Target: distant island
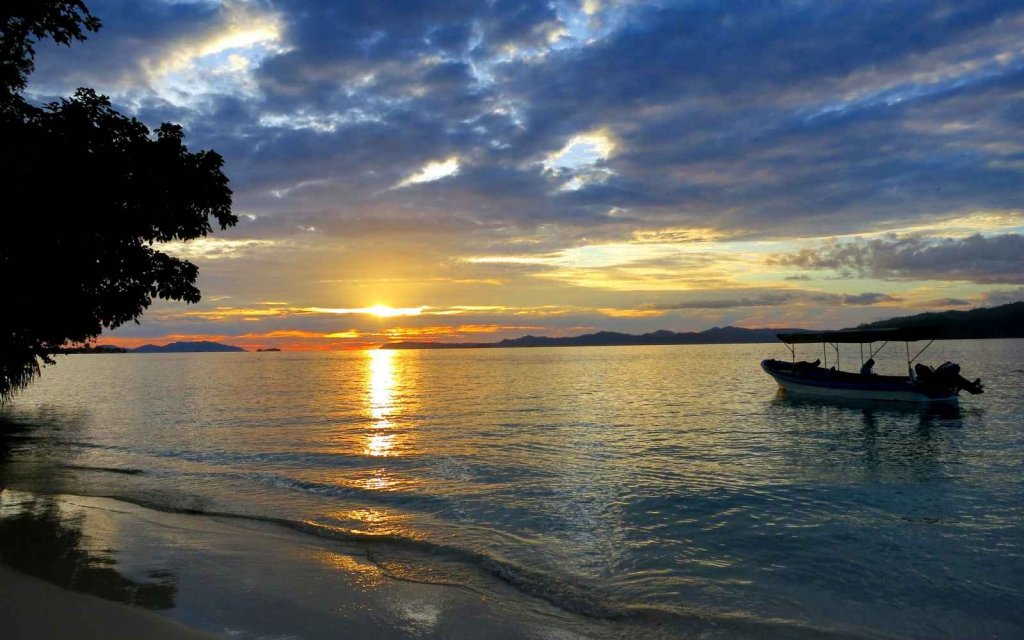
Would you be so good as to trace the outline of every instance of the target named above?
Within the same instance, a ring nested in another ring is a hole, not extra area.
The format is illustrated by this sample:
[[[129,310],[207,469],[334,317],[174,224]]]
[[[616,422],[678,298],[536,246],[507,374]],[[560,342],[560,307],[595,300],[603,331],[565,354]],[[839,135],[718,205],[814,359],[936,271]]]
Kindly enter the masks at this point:
[[[777,332],[808,332],[804,329],[782,328],[767,328],[750,329],[728,326],[713,328],[705,331],[680,333],[664,330],[638,335],[605,331],[572,337],[546,337],[529,335],[514,339],[506,339],[492,343],[456,343],[407,341],[384,344],[380,349],[447,349],[470,348],[512,348],[535,347],[576,346],[623,346],[648,345],[715,344],[760,343],[775,341]]]
[[[588,346],[677,345],[774,343],[778,333],[812,332],[814,330],[795,328],[745,328],[726,326],[698,332],[677,332],[662,330],[638,335],[606,331],[571,337],[550,337],[530,335],[488,343],[469,343],[404,341],[382,344],[379,349],[465,349]],[[1024,302],[1016,302],[989,308],[985,307],[964,311],[928,312],[858,325],[855,329],[876,329],[935,326],[944,328],[943,339],[1024,338]],[[87,345],[56,350],[59,354],[246,352],[245,348],[208,341],[175,342],[160,346],[148,344],[130,350],[113,345]],[[256,349],[257,352],[281,352],[278,347]]]
[[[182,342],[174,342],[161,346],[150,344],[145,345],[129,350],[134,353],[183,353],[206,352],[245,352],[246,350],[240,347],[213,342],[205,341],[190,342],[184,341]]]
[[[148,344],[132,349],[128,349],[112,345],[84,345],[80,347],[66,347],[52,351],[56,354],[104,354],[127,353],[185,353],[208,352],[246,352],[246,349],[236,346],[206,341],[200,341],[192,342],[184,341],[170,343],[166,345],[158,345]]]
[[[514,339],[507,339],[491,343],[462,343],[405,341],[383,344],[380,349],[445,349],[577,346],[685,345],[690,344],[740,344],[776,342],[778,333],[813,332],[807,329],[767,328],[749,329],[727,326],[713,328],[705,331],[680,333],[664,330],[638,335],[605,331],[572,337],[546,337],[529,335]],[[943,339],[1024,338],[1024,302],[1016,302],[989,308],[978,308],[968,311],[929,312],[859,325],[856,329],[876,329],[933,326],[945,328]]]
[[[79,347],[64,347],[51,351],[55,354],[97,354],[124,353],[128,352],[128,349],[123,348],[112,345],[91,345],[87,344]]]

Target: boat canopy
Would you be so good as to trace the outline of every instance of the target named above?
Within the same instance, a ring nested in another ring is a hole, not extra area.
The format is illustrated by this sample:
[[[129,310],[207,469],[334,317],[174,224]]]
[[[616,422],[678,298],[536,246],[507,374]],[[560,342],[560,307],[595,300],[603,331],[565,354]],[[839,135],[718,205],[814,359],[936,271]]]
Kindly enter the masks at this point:
[[[936,326],[926,326],[922,327],[910,327],[886,329],[852,330],[777,334],[778,339],[787,344],[830,343],[857,343],[864,344],[876,342],[908,342],[940,339],[943,333],[943,328]]]

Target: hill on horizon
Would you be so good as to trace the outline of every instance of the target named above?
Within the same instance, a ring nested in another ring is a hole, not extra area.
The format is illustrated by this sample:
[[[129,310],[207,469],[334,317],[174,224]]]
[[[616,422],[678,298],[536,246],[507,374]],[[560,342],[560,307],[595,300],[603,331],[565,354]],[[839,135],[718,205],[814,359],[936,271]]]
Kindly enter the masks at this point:
[[[550,337],[529,335],[490,343],[461,343],[404,341],[384,344],[380,349],[455,349],[478,348],[515,348],[557,346],[620,346],[643,345],[718,344],[741,344],[775,342],[779,333],[807,333],[816,331],[802,328],[745,328],[725,326],[698,332],[676,332],[661,330],[638,335],[606,331],[571,337]],[[946,330],[943,339],[1024,338],[1024,302],[1016,302],[994,307],[982,307],[967,311],[927,312],[910,316],[898,317],[859,325],[856,329],[876,329],[933,326],[943,326]]]
[[[236,346],[207,341],[183,341],[179,342],[174,342],[161,346],[159,345],[147,344],[127,351],[134,353],[182,353],[205,352],[246,352],[246,349]]]
[[[777,333],[795,333],[816,331],[802,328],[746,328],[726,326],[695,332],[678,332],[660,330],[638,335],[618,332],[604,331],[569,337],[554,337],[527,335],[489,343],[424,342],[412,341],[394,342],[381,345],[380,349],[446,349],[513,348],[570,346],[603,346],[770,343],[777,341]],[[937,326],[945,328],[944,339],[1024,338],[1024,301],[992,307],[981,307],[964,311],[926,312],[909,316],[902,316],[858,325],[855,329],[880,329]],[[65,349],[62,353],[183,353],[206,352],[247,352],[245,348],[209,341],[180,341],[162,345],[147,344],[133,349],[123,349],[114,345],[97,345],[91,348]],[[268,348],[260,351],[275,351],[280,349]]]
[[[558,346],[618,346],[651,345],[712,344],[736,344],[774,342],[779,332],[805,332],[809,330],[796,328],[762,328],[750,329],[727,326],[713,328],[699,332],[676,332],[661,330],[639,335],[607,331],[571,337],[551,337],[527,335],[519,338],[502,340],[494,343],[459,343],[406,341],[381,345],[381,349],[448,349],[471,348],[516,348]]]
[[[1024,338],[1024,301],[992,307],[981,307],[964,311],[927,312],[910,316],[898,317],[859,325],[856,329],[877,329],[940,326],[945,329],[944,339]]]

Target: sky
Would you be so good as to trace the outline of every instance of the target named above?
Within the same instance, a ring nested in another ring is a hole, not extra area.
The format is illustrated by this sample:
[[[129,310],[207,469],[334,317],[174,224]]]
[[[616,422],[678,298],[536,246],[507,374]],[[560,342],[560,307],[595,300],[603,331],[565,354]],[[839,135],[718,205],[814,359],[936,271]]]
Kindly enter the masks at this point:
[[[105,334],[100,341],[126,346],[204,338],[253,348],[352,349],[398,340],[480,342],[524,335],[575,335],[596,331],[703,330],[714,326],[842,328],[892,316],[1024,301],[1024,2],[949,1],[579,1],[86,0],[105,27],[71,48],[41,44],[27,96],[42,103],[86,85],[110,96],[117,108],[154,128],[165,121],[183,124],[190,150],[213,149],[224,156],[239,225],[199,241],[162,247],[199,265],[200,304],[156,301],[140,321]]]

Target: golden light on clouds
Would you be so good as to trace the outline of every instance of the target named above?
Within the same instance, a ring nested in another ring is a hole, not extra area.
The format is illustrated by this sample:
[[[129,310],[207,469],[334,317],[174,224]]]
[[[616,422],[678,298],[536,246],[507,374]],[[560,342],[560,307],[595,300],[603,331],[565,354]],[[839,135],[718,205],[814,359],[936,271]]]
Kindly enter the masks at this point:
[[[727,233],[707,228],[665,228],[650,230],[637,230],[632,233],[632,240],[639,243],[670,244],[674,243],[719,241],[728,237]]]
[[[739,278],[749,278],[767,270],[764,264],[764,247],[756,243],[732,243],[715,241],[712,234],[700,229],[668,229],[659,243],[650,235],[635,236],[634,241],[583,245],[541,255],[503,255],[467,257],[463,260],[472,264],[522,265],[535,268],[524,274],[529,277],[559,281],[573,286],[621,291],[685,291],[706,288],[737,287]]]
[[[606,316],[617,318],[629,318],[658,317],[664,315],[664,311],[653,309],[627,309],[601,308],[595,310]]]
[[[332,332],[334,333],[325,334],[321,337],[331,339],[350,339],[359,338],[362,334],[355,330],[346,330],[348,331]]]
[[[197,59],[235,49],[243,49],[259,44],[276,48],[283,30],[283,21],[280,15],[257,10],[244,2],[226,2],[222,9],[224,19],[212,29],[201,32],[197,35],[183,38],[160,59],[146,61],[147,72],[154,78],[189,68]],[[240,71],[246,70],[249,61],[236,54],[234,61],[229,60],[229,65]]]
[[[544,327],[532,325],[517,326],[501,325],[491,325],[466,324],[457,326],[456,331],[462,333],[493,333],[507,331],[522,331],[543,330]]]
[[[240,319],[299,316],[334,315],[363,315],[386,319],[401,317],[432,316],[450,316],[484,314],[507,315],[560,315],[569,309],[563,305],[547,305],[536,307],[519,307],[495,305],[467,306],[456,306],[444,308],[436,308],[425,306],[402,308],[393,308],[383,305],[360,308],[299,307],[285,306],[275,303],[262,303],[270,305],[263,307],[241,307],[219,306],[212,309],[166,312],[154,315],[167,319],[180,318],[198,318],[214,321]]]
[[[304,308],[300,310],[312,313],[316,313],[340,315],[370,315],[382,318],[388,318],[402,316],[420,316],[428,307],[424,306],[407,308],[394,308],[384,305],[374,305],[376,306],[361,308],[330,308],[314,307]]]
[[[160,250],[173,256],[193,261],[238,258],[257,250],[266,249],[283,243],[281,241],[252,239],[240,240],[217,238],[200,238],[186,242],[175,242],[163,243],[159,245]]]

